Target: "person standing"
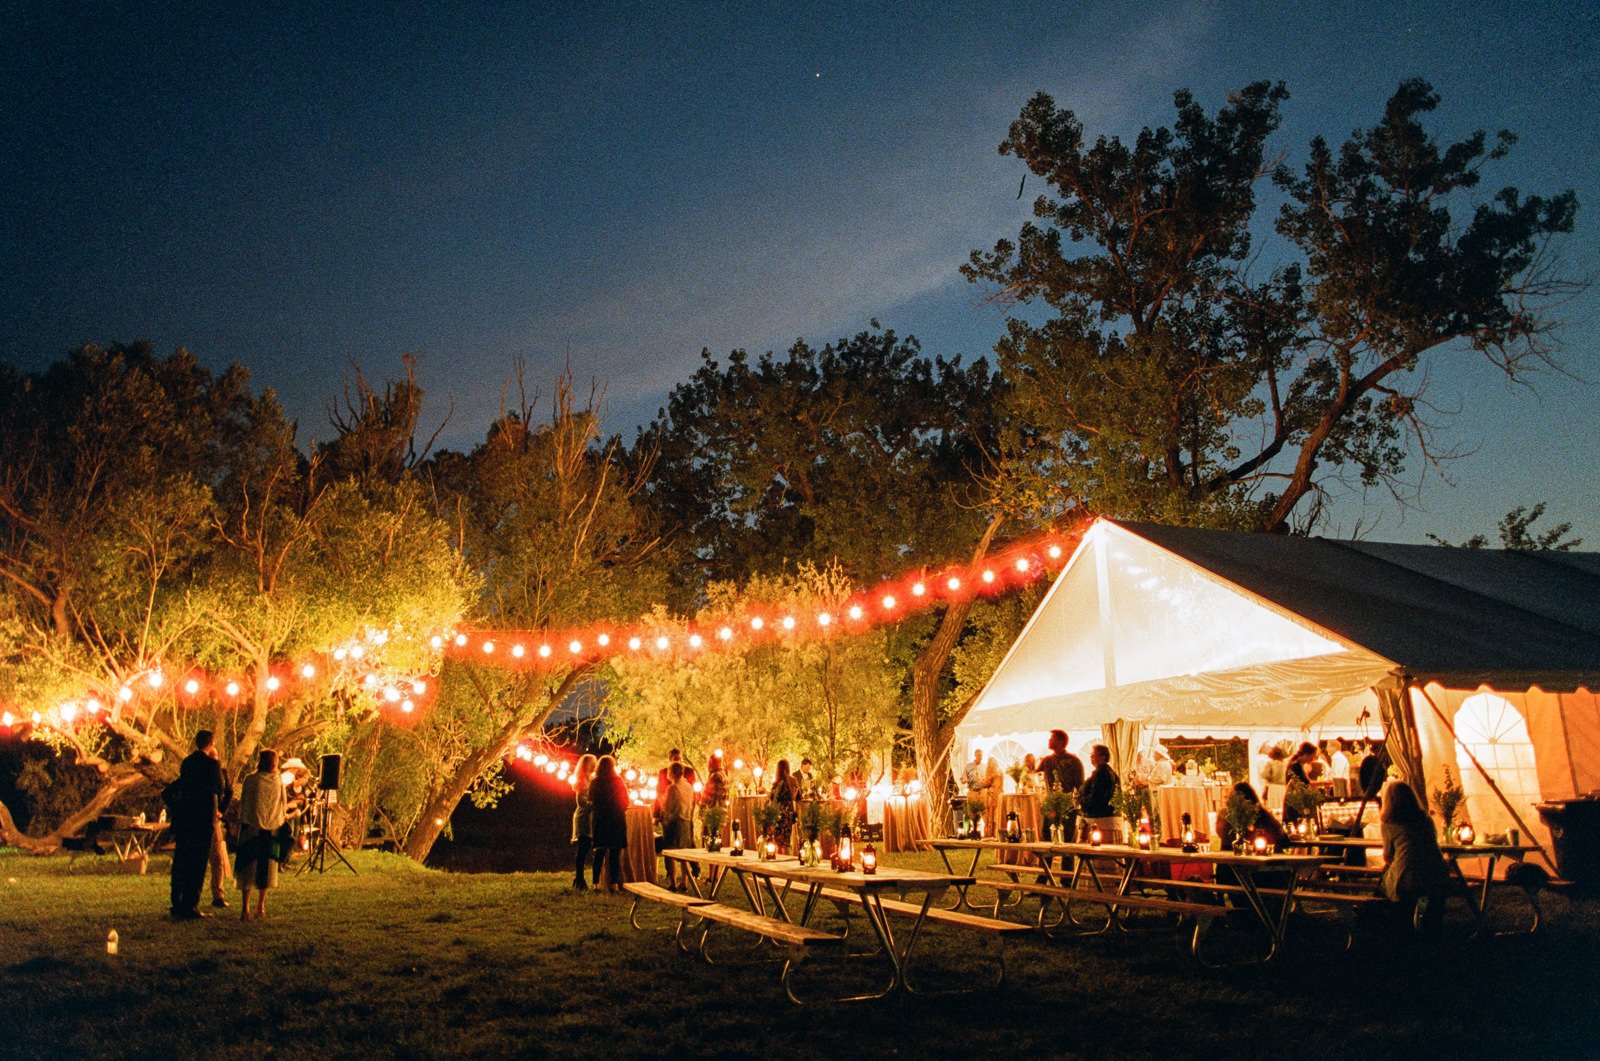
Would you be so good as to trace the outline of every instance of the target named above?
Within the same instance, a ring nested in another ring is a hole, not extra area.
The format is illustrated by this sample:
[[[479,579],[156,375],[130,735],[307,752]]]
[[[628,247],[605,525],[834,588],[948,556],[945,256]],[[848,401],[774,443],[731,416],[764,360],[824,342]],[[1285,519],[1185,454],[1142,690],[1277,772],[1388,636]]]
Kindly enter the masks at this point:
[[[225,893],[225,886],[231,874],[225,838],[224,816],[231,801],[232,785],[226,769],[221,767],[219,763],[222,774],[225,797],[221,802],[216,816],[212,846],[209,858],[209,874],[213,908],[226,908],[228,904]],[[218,758],[214,742],[209,752],[214,759]]]
[[[672,765],[682,763],[681,750],[673,747],[669,752],[669,764],[658,772],[654,803],[654,816],[659,820],[662,816],[663,807],[667,791],[672,783],[670,772]],[[691,787],[699,780],[693,767],[683,763],[685,777]]]
[[[1107,840],[1114,842],[1121,836],[1120,819],[1115,810],[1113,802],[1120,783],[1117,775],[1111,768],[1109,747],[1103,744],[1094,744],[1090,755],[1093,771],[1081,787],[1081,807],[1087,828],[1099,827]]]
[[[168,806],[174,845],[170,882],[170,913],[175,920],[197,919],[207,916],[198,908],[214,838],[219,808],[226,808],[230,795],[221,768],[212,752],[215,737],[209,729],[196,732],[193,752],[182,761],[178,777],[162,794]]]
[[[606,755],[599,759],[590,788],[594,845],[592,879],[597,888],[601,882],[601,863],[604,858],[609,876],[609,891],[616,894],[622,891],[621,853],[627,846],[627,823],[628,793],[623,779],[618,776],[614,757]]]
[[[572,821],[572,842],[575,846],[573,890],[580,892],[587,891],[584,872],[590,854],[594,847],[593,810],[591,787],[597,760],[593,754],[584,754],[579,758],[575,772],[575,808]]]
[[[792,774],[787,759],[780,759],[777,764],[771,790],[768,796],[768,805],[776,809],[776,822],[773,832],[773,837],[784,854],[790,853],[794,828],[798,816],[799,782]]]
[[[236,874],[242,894],[240,921],[266,920],[266,892],[276,886],[279,864],[276,834],[285,821],[286,797],[275,750],[262,750],[259,755],[257,771],[246,777],[242,785],[239,807],[240,833]],[[256,891],[256,904],[252,914],[251,891]]]
[[[664,850],[694,847],[693,828],[695,797],[691,784],[686,780],[684,766],[680,763],[673,763],[669,769],[670,783],[664,800],[662,820]],[[668,889],[688,891],[688,867],[670,859],[665,862]]]
[[[1051,753],[1039,762],[1039,769],[1044,778],[1046,791],[1062,791],[1073,793],[1083,786],[1085,775],[1082,761],[1067,750],[1068,736],[1064,730],[1055,729],[1050,731],[1048,743]]]

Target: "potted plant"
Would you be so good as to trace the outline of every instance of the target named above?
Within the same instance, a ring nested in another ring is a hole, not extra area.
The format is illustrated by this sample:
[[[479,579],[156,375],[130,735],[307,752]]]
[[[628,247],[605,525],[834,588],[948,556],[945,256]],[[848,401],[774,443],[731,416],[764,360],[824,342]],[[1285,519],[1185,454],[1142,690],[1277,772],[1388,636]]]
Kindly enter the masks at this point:
[[[1230,794],[1223,810],[1223,817],[1232,830],[1234,854],[1245,854],[1248,847],[1248,832],[1254,824],[1259,810],[1258,805],[1244,794],[1236,791]]]
[[[1464,790],[1455,781],[1449,766],[1445,765],[1442,785],[1431,792],[1431,803],[1443,819],[1443,836],[1449,838],[1456,814],[1464,798]]]
[[[707,806],[702,813],[702,826],[705,849],[709,852],[715,852],[721,850],[721,830],[726,817],[726,810],[719,805],[713,804]]]
[[[1045,827],[1060,826],[1062,839],[1069,842],[1075,837],[1075,822],[1078,812],[1078,802],[1075,793],[1056,789],[1046,793],[1041,800],[1041,818]]]

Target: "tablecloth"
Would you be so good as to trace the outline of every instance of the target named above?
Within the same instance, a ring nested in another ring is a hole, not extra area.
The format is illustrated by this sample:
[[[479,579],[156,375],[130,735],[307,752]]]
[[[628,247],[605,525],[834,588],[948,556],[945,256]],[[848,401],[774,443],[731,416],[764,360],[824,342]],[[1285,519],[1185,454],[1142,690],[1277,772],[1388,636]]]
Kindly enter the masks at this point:
[[[1000,796],[998,816],[992,827],[997,830],[1005,827],[1009,813],[1014,810],[1018,814],[1020,828],[1025,839],[1045,839],[1042,824],[1040,795],[1033,793],[1005,794]]]
[[[1196,833],[1204,836],[1210,833],[1210,814],[1215,810],[1212,789],[1205,787],[1194,787],[1170,785],[1154,788],[1155,804],[1160,817],[1160,827],[1163,839],[1179,838],[1182,830],[1182,815],[1189,812]]]
[[[621,859],[624,882],[641,881],[652,883],[656,881],[657,858],[652,806],[629,807],[627,814],[627,834],[628,846]]]
[[[765,800],[765,796],[751,795],[734,795],[730,802],[730,821],[735,820],[739,822],[744,843],[748,845],[753,844],[759,835],[759,831],[756,820],[756,810]]]
[[[925,797],[919,794],[912,796],[892,796],[885,799],[884,806],[884,848],[888,853],[919,850],[921,842],[930,836],[929,816]]]

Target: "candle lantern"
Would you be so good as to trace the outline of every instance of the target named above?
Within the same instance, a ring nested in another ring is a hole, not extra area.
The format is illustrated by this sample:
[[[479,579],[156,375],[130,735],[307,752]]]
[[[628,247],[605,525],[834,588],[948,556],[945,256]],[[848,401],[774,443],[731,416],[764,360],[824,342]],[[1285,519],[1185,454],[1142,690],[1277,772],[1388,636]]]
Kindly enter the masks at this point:
[[[1454,832],[1456,841],[1462,845],[1469,846],[1473,844],[1475,839],[1475,832],[1472,825],[1468,822],[1463,822],[1455,827]]]
[[[736,819],[731,824],[729,854],[736,857],[743,854],[743,840],[740,822]]]
[[[761,852],[762,860],[767,861],[772,861],[776,859],[777,853],[777,844],[775,839],[769,836],[764,842],[761,847]]]
[[[1186,853],[1194,853],[1198,851],[1191,815],[1185,811],[1182,816],[1182,828],[1181,833],[1182,851]]]
[[[1138,848],[1143,851],[1149,851],[1152,847],[1152,835],[1148,821],[1144,821],[1141,825],[1137,834],[1136,841]]]
[[[1090,827],[1089,836],[1089,843],[1093,846],[1099,847],[1103,842],[1103,830],[1097,825]]]
[[[875,875],[877,868],[877,853],[873,844],[869,843],[863,847],[861,854],[862,872],[867,875]]]
[[[1264,855],[1268,853],[1269,845],[1267,836],[1263,832],[1257,831],[1252,842],[1253,851],[1257,855]]]
[[[842,829],[837,845],[835,870],[842,872],[852,870],[854,861],[851,834],[848,827]]]

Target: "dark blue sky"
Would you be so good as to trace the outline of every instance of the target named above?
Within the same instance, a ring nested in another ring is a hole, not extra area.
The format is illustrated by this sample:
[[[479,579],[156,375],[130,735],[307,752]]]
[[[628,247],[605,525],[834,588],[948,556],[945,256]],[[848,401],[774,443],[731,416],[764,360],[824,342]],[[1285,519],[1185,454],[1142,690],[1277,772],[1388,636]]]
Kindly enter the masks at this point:
[[[546,385],[563,363],[607,386],[611,427],[628,435],[698,363],[699,350],[784,348],[798,336],[820,343],[880,321],[942,354],[987,355],[1001,323],[956,271],[970,250],[1017,231],[1039,186],[1015,200],[1021,165],[994,150],[1025,99],[1043,88],[1097,131],[1124,133],[1171,119],[1171,91],[1188,86],[1210,107],[1253,78],[1284,79],[1293,93],[1275,147],[1297,164],[1314,133],[1336,140],[1373,120],[1402,77],[1426,76],[1444,96],[1434,126],[1451,135],[1509,127],[1522,137],[1513,157],[1490,171],[1485,185],[1579,192],[1580,230],[1563,244],[1567,272],[1600,273],[1600,17],[1593,6],[1569,3],[1355,3],[808,5],[256,5],[72,4],[50,1],[0,5],[0,142],[7,190],[0,197],[0,358],[37,367],[81,343],[149,338],[163,351],[183,344],[216,368],[239,360],[279,393],[307,436],[327,434],[325,408],[357,361],[374,377],[397,371],[402,353],[416,353],[438,415],[455,400],[449,443],[469,445],[493,417],[514,358],[526,357],[532,382]],[[1403,540],[1488,530],[1509,506],[1544,499],[1600,549],[1600,435],[1594,417],[1600,368],[1600,293],[1591,291],[1562,309],[1563,364],[1578,378],[1547,373],[1533,390],[1511,385],[1462,352],[1438,360],[1429,395],[1453,415],[1441,438],[1470,453],[1447,468],[1455,487],[1428,475],[1420,511],[1403,512],[1386,494],[1342,499],[1330,530]]]

